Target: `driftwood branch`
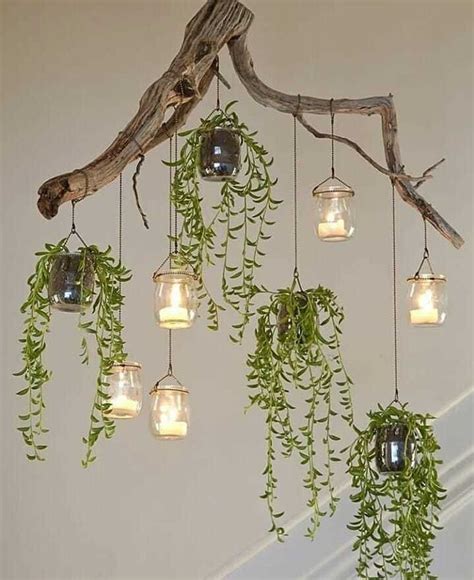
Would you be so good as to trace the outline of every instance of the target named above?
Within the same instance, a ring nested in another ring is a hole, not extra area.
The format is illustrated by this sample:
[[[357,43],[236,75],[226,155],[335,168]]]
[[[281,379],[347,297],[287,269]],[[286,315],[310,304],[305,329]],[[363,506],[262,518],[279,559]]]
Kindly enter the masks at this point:
[[[138,112],[104,153],[82,168],[50,179],[40,187],[38,205],[40,212],[47,218],[54,217],[62,203],[90,195],[115,179],[125,167],[139,156],[141,149],[144,153],[167,139],[176,129],[184,125],[190,113],[206,92],[216,72],[214,62],[222,46],[228,45],[234,67],[240,79],[254,100],[263,105],[288,114],[296,114],[300,123],[317,138],[331,138],[329,134],[321,133],[305,120],[304,114],[328,115],[331,111],[330,100],[311,97],[285,94],[266,85],[256,75],[251,56],[246,44],[247,33],[253,19],[253,13],[237,0],[208,0],[188,24],[180,51],[162,77],[150,86],[141,99]],[[454,229],[417,191],[418,187],[431,177],[431,173],[443,160],[430,167],[419,178],[406,174],[400,155],[396,112],[392,95],[357,99],[336,99],[332,101],[332,110],[337,114],[380,115],[386,168],[371,157],[355,142],[340,136],[335,136],[336,140],[352,148],[375,168],[392,179],[401,198],[416,209],[446,238],[458,249],[465,242]],[[168,122],[163,122],[168,107],[174,107],[175,111]]]

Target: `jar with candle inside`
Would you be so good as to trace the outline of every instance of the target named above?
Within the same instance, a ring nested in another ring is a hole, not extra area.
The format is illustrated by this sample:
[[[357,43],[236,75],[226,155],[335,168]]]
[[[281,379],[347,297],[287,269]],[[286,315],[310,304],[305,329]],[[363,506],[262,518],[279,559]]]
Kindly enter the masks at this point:
[[[446,318],[447,312],[447,299],[446,276],[429,273],[427,274],[419,274],[408,279],[409,285],[408,303],[409,313],[409,319],[412,326],[421,327],[428,327],[439,326],[443,324]]]
[[[190,419],[189,392],[187,389],[176,381],[176,384],[172,384],[166,385],[158,383],[151,392],[151,402],[150,425],[152,434],[158,439],[167,440],[177,440],[185,438],[188,434]]]
[[[338,242],[345,241],[351,238],[354,232],[354,223],[352,203],[352,199],[354,196],[354,190],[349,186],[336,177],[330,177],[313,189],[313,195],[315,202],[315,217],[314,221],[315,231],[320,240],[327,242]]]
[[[111,373],[107,379],[109,386],[107,392],[110,397],[108,401],[110,406],[106,412],[107,416],[113,419],[131,419],[137,417],[141,411],[143,395],[143,389],[141,379],[141,364],[134,362],[123,362],[112,365]]]
[[[172,262],[171,268],[166,271],[162,271],[158,270],[153,277],[155,284],[155,294],[154,309],[156,322],[160,327],[168,329],[181,329],[190,327],[194,321],[197,311],[198,298],[197,296],[196,277],[188,267],[178,264],[174,266]]]

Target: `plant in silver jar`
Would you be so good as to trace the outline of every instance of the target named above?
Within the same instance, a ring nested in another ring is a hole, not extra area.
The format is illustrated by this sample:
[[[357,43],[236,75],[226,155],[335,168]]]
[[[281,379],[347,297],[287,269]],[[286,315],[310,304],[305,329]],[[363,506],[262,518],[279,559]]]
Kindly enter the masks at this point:
[[[209,181],[223,181],[236,178],[240,170],[240,139],[239,135],[233,128],[224,126],[217,126],[202,130],[199,154],[199,170],[202,178]]]
[[[352,479],[353,492],[350,498],[359,508],[348,528],[358,535],[352,547],[358,553],[357,576],[361,578],[385,578],[398,577],[404,580],[411,580],[415,578],[433,578],[430,568],[432,560],[431,552],[436,530],[440,529],[439,524],[440,505],[446,494],[439,480],[438,465],[442,462],[436,457],[439,447],[431,426],[432,416],[419,414],[409,411],[406,404],[399,404],[397,399],[386,408],[379,405],[378,409],[368,413],[369,423],[364,430],[357,429],[357,438],[349,448],[348,471]]]
[[[125,361],[124,343],[121,336],[120,308],[123,302],[122,283],[130,279],[130,272],[112,257],[110,247],[103,251],[93,245],[88,247],[81,239],[81,247],[75,252],[69,252],[67,246],[69,237],[56,244],[46,244],[45,249],[37,254],[38,258],[34,272],[28,279],[29,293],[20,310],[24,317],[24,328],[21,340],[23,368],[15,375],[23,377],[25,385],[17,394],[26,399],[25,412],[19,416],[20,422],[19,430],[26,446],[28,459],[44,461],[44,451],[47,447],[42,440],[47,430],[44,426],[44,389],[52,374],[45,363],[46,338],[49,331],[52,309],[79,313],[78,326],[84,333],[81,344],[81,362],[87,363],[89,359],[87,337],[93,336],[98,357],[98,368],[95,392],[90,417],[89,433],[82,439],[86,446],[86,454],[82,464],[86,467],[95,460],[93,449],[101,434],[110,439],[114,431],[114,421],[107,415],[111,406],[109,393],[109,377],[114,369],[114,364]]]
[[[53,258],[49,275],[48,288],[48,296],[50,301],[51,307],[57,310],[67,312],[80,312],[91,305],[94,289],[94,283],[95,277],[93,265],[91,258],[86,249],[82,252],[71,252],[65,251],[60,253]]]

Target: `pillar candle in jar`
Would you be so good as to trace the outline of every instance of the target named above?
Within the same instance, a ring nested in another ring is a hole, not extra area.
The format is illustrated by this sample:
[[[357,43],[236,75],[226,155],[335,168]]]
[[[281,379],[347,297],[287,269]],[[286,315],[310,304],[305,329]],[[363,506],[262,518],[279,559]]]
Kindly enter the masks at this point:
[[[185,437],[187,434],[187,423],[183,421],[174,421],[176,422],[162,423],[160,425],[159,432],[161,436],[178,437]]]
[[[160,309],[159,314],[160,322],[189,322],[189,316],[187,308],[185,308],[178,306],[169,306]]]
[[[410,318],[411,324],[415,325],[430,324],[439,324],[439,314],[437,308],[421,308],[419,309],[415,309],[410,311]]]
[[[109,409],[107,413],[108,414],[113,417],[133,417],[137,415],[139,410],[139,402],[124,395],[120,395],[110,400],[111,407]]]
[[[332,222],[321,222],[318,226],[318,236],[323,239],[327,238],[340,237],[347,237],[347,232],[345,228],[345,224],[343,219],[339,219]]]

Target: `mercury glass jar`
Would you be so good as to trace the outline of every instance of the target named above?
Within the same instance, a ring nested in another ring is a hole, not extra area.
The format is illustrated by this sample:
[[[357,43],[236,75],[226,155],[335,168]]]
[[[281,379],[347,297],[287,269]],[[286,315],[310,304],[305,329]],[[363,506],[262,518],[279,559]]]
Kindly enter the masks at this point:
[[[170,385],[157,385],[151,393],[151,402],[150,425],[152,433],[157,439],[172,440],[184,439],[188,433],[190,421],[189,391],[183,386],[179,384],[172,384]]]
[[[376,435],[376,462],[377,468],[380,473],[395,473],[403,472],[409,465],[413,465],[415,461],[415,441],[414,437],[408,434],[408,427],[404,424],[399,424],[389,425],[379,428]]]
[[[237,132],[231,128],[221,127],[215,127],[215,128],[207,130],[202,133],[200,147],[199,171],[203,179],[211,181],[223,181],[236,178],[240,170],[240,138]]]
[[[159,271],[155,273],[153,279],[155,283],[155,300],[154,309],[156,322],[160,327],[170,329],[179,329],[191,327],[196,315],[198,301],[196,283],[196,277],[192,274],[188,268],[173,267],[166,271]]]
[[[427,273],[429,274],[420,274],[408,279],[409,287],[408,303],[410,322],[412,326],[422,327],[439,326],[443,324],[446,318],[447,310],[447,299],[446,276]]]
[[[56,255],[53,259],[49,276],[48,289],[48,297],[52,308],[62,311],[69,312],[79,312],[84,310],[92,303],[94,287],[95,277],[92,258],[80,252],[69,252],[65,251]]]
[[[354,195],[353,189],[335,177],[328,179],[313,189],[313,195],[316,204],[314,225],[316,233],[320,240],[328,242],[336,242],[345,241],[352,237],[355,230],[352,205],[352,199]]]
[[[110,406],[106,414],[113,419],[129,419],[137,417],[141,411],[143,394],[143,389],[141,381],[141,364],[134,362],[125,362],[112,365],[111,373],[107,379],[109,386],[107,392],[110,396],[109,402]]]
[[[277,317],[277,327],[278,339],[283,342],[293,327],[294,322],[292,318],[300,319],[301,318],[299,314],[301,308],[305,306],[307,301],[307,295],[303,292],[300,291],[294,294],[294,312],[290,313],[286,302],[281,304]],[[304,338],[303,329],[301,328],[297,328],[297,333],[298,339]]]

